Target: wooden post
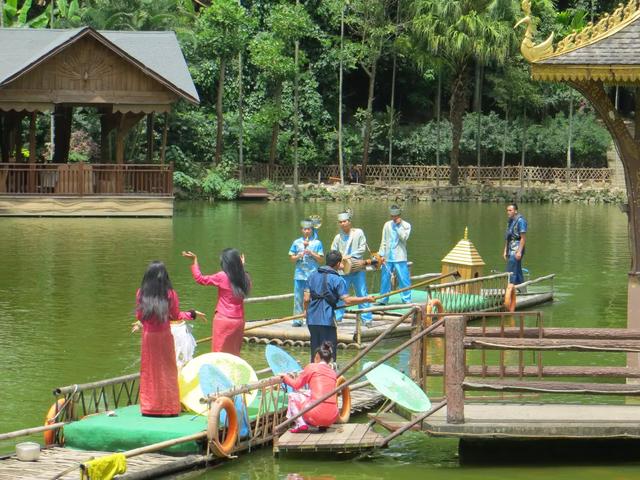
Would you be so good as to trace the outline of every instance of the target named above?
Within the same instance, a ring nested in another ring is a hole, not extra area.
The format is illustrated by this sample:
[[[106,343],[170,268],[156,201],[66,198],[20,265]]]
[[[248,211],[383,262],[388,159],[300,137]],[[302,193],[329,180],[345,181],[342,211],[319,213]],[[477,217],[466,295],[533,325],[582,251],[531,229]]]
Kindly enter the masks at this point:
[[[153,160],[153,139],[154,117],[154,113],[152,112],[147,115],[146,129],[147,143],[146,160],[148,164],[151,164]]]
[[[446,317],[445,323],[446,355],[446,364],[445,371],[446,377],[447,423],[456,424],[460,424],[464,423],[464,393],[462,385],[465,375],[465,354],[463,341],[465,332],[466,320],[463,316]]]
[[[30,163],[28,186],[29,186],[28,191],[30,193],[36,193],[36,174],[35,170],[36,156],[36,111],[30,113],[29,138],[29,165]]]
[[[73,108],[69,106],[57,105],[55,108],[53,117],[54,119],[54,136],[55,140],[53,146],[54,152],[53,163],[67,163],[69,154],[70,147],[71,125]]]
[[[164,165],[165,159],[165,154],[167,141],[168,131],[168,112],[164,112],[164,125],[163,130],[161,147],[160,156],[160,163]]]

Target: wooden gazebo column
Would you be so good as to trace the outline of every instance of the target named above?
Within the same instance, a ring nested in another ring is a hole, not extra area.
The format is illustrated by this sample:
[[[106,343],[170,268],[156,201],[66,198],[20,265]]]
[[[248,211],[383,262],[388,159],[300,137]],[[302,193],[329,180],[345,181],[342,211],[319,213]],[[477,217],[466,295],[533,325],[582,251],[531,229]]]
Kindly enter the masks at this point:
[[[633,137],[605,91],[602,82],[594,81],[572,81],[571,85],[589,100],[606,126],[611,135],[624,168],[628,202],[626,207],[627,212],[630,242],[631,264],[628,276],[628,291],[627,324],[628,328],[640,329],[640,175],[640,145],[638,141],[640,133],[637,129]],[[629,356],[634,359],[634,366],[640,366],[637,353]],[[640,112],[636,111],[636,122],[638,122]]]
[[[54,112],[54,148],[53,163],[67,163],[69,155],[73,107],[65,105],[56,105]]]

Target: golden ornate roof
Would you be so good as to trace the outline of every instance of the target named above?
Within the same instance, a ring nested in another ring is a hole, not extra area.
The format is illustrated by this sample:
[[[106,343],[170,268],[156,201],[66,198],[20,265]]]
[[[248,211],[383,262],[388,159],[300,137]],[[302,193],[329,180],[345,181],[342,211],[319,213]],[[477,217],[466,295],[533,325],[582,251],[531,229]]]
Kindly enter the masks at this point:
[[[472,242],[468,238],[468,228],[465,228],[464,238],[458,242],[454,248],[442,259],[442,262],[459,265],[472,266],[484,266],[485,264]]]
[[[533,44],[534,27],[531,17],[530,0],[523,0],[522,7],[526,16],[515,25],[526,24],[527,28],[521,46],[522,55],[532,64],[532,78],[542,80],[597,80],[614,82],[619,81],[627,82],[640,80],[640,56],[637,49],[640,44],[640,0],[629,0],[626,5],[621,4],[610,14],[606,14],[595,24],[590,23],[579,32],[574,31],[558,42],[555,48],[552,43],[552,36],[540,44]]]

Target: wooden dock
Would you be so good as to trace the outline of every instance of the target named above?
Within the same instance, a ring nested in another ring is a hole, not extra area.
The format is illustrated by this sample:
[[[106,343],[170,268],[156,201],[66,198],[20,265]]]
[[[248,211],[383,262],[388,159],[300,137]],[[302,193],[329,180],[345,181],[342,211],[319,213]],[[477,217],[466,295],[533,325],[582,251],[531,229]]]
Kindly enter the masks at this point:
[[[466,403],[464,423],[459,424],[447,423],[447,412],[446,407],[426,419],[422,425],[422,430],[433,436],[478,439],[508,438],[517,439],[557,438],[588,439],[640,438],[640,405],[537,404],[525,403],[516,404],[510,403]]]
[[[273,449],[274,454],[289,453],[321,453],[358,454],[382,446],[383,437],[374,431],[366,424],[337,424],[328,428],[326,432],[319,432],[314,429],[308,433],[295,434],[288,431],[274,440]]]

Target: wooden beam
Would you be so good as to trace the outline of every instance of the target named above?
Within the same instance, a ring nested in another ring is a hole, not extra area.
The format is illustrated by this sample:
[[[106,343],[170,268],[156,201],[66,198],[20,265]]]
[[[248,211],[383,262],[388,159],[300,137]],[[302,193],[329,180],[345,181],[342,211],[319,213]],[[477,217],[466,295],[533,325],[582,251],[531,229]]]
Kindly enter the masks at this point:
[[[146,160],[148,164],[151,164],[153,160],[153,156],[154,144],[153,140],[154,118],[154,113],[147,114],[146,131],[146,141],[147,145],[146,156]]]
[[[543,350],[566,351],[603,351],[612,352],[617,351],[630,352],[640,352],[640,340],[588,340],[576,338],[574,339],[537,339],[503,338],[465,337],[463,341],[465,349],[513,350]]]
[[[559,382],[551,381],[546,382],[542,381],[535,382],[531,381],[502,380],[493,380],[486,382],[480,381],[463,381],[463,390],[486,391],[517,392],[558,393],[583,394],[633,395],[640,395],[640,385],[622,384],[592,383]]]
[[[521,330],[519,327],[477,327],[467,326],[466,335],[473,337],[498,338],[502,337],[517,338],[521,337],[526,338],[565,339],[580,339],[591,340],[606,339],[613,340],[617,339],[622,340],[640,340],[640,329],[612,328],[558,328],[556,327],[539,329],[535,327],[526,327]],[[432,332],[431,337],[444,337],[444,328],[438,328]]]
[[[124,164],[124,141],[128,132],[140,119],[144,117],[144,114],[140,113],[128,113],[124,114],[118,113],[119,117],[119,124],[116,131],[116,164]]]
[[[168,133],[168,127],[169,117],[167,112],[165,112],[163,116],[164,120],[161,148],[160,155],[160,161],[164,166],[165,158],[166,148]]]
[[[485,366],[475,365],[466,367],[466,375],[469,377],[498,377],[502,376],[509,377],[538,377],[541,373],[543,377],[606,377],[629,378],[640,378],[640,369],[631,369],[627,367],[610,367],[566,366],[543,366],[541,371],[535,366],[526,366],[521,369],[517,366],[505,366],[504,368],[497,366]],[[445,368],[443,365],[426,365],[426,372],[428,376],[442,376]]]
[[[73,108],[72,106],[62,105],[57,105],[53,116],[54,120],[54,150],[53,163],[67,163],[68,161],[70,147],[71,127]]]
[[[36,112],[31,112],[30,116],[29,135],[29,163],[36,163]]]
[[[465,374],[465,347],[463,343],[466,322],[466,318],[461,316],[447,317],[445,323],[446,347],[445,355],[446,357],[446,375],[445,380],[447,405],[447,423],[454,424],[461,424],[465,422],[464,415],[464,394],[462,386]]]

